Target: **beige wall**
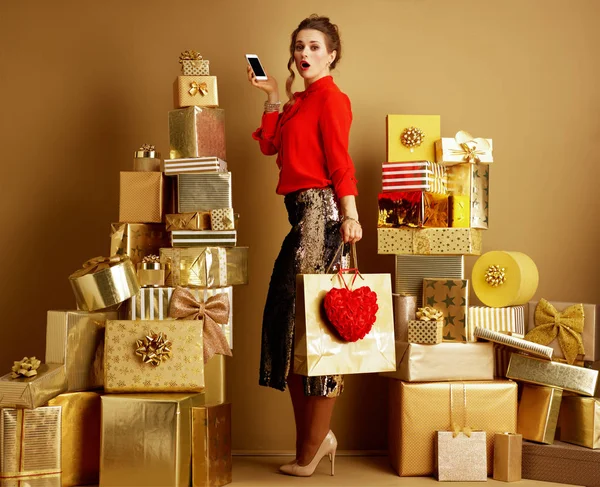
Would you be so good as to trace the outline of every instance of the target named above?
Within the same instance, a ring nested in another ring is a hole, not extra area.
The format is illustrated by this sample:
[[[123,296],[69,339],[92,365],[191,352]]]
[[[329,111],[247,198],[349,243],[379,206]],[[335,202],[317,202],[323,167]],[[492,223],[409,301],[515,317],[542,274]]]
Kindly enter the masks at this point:
[[[385,117],[387,113],[441,114],[443,135],[451,136],[460,128],[495,140],[491,187],[491,229],[485,233],[484,248],[525,251],[538,263],[541,279],[537,297],[600,303],[598,288],[600,232],[598,228],[599,135],[600,5],[596,0],[462,0],[280,1],[165,2],[157,1],[113,2],[2,2],[0,9],[0,141],[4,158],[1,213],[4,229],[0,302],[4,343],[0,361],[1,371],[24,355],[44,355],[45,311],[75,305],[66,277],[87,258],[108,252],[110,223],[118,217],[118,171],[131,168],[131,153],[141,142],[155,143],[164,154],[168,150],[167,111],[172,108],[172,83],[178,72],[177,54],[184,49],[197,48],[211,61],[211,72],[219,77],[220,98],[227,113],[228,164],[233,172],[234,206],[240,213],[240,244],[251,246],[250,285],[235,289],[235,355],[230,364],[230,391],[234,406],[234,448],[238,450],[274,450],[294,448],[293,418],[287,395],[257,386],[262,307],[274,258],[288,227],[282,201],[274,192],[277,176],[274,160],[261,155],[250,135],[258,124],[264,97],[246,83],[244,53],[258,53],[268,70],[283,84],[290,32],[303,17],[315,11],[330,15],[341,27],[345,51],[335,79],[352,100],[354,117],[350,146],[360,182],[359,212],[366,232],[358,251],[362,272],[392,272],[393,257],[376,255],[376,204],[380,183],[380,164],[385,160]],[[333,423],[342,449],[385,449],[385,381],[376,375],[349,377]]]

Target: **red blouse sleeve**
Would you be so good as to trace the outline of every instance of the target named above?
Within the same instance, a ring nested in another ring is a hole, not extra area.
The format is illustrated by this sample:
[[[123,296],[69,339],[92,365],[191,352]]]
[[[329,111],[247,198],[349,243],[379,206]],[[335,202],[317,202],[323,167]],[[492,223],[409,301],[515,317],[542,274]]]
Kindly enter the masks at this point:
[[[278,150],[273,143],[279,116],[278,112],[263,113],[261,123],[261,127],[256,130],[252,135],[253,138],[258,141],[262,153],[266,155],[272,155],[277,154]]]
[[[349,98],[341,92],[335,92],[330,95],[325,102],[320,116],[319,123],[322,135],[328,174],[333,184],[335,192],[338,198],[349,195],[358,195],[354,166],[348,151],[350,126],[352,122],[352,114]]]

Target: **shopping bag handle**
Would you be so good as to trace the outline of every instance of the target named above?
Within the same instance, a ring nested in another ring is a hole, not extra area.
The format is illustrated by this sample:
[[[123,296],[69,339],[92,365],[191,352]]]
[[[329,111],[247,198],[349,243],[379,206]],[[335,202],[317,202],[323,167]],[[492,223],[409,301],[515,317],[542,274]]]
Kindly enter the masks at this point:
[[[357,254],[356,249],[356,245],[353,241],[351,244],[350,256],[351,254],[351,261],[349,265],[351,269],[343,269],[346,270],[354,270],[354,269],[358,270]],[[341,251],[343,256],[344,242],[342,242],[336,251],[328,267],[327,266],[326,274],[329,274]],[[340,263],[340,271],[341,269],[341,265]]]

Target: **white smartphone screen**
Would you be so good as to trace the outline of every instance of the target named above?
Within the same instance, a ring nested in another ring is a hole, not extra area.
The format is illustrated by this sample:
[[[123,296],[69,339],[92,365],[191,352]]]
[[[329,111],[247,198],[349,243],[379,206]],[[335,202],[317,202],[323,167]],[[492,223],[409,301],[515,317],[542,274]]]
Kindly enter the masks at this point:
[[[251,56],[247,57],[249,63],[256,77],[264,77],[266,80],[266,74],[258,58],[259,57],[249,57]]]

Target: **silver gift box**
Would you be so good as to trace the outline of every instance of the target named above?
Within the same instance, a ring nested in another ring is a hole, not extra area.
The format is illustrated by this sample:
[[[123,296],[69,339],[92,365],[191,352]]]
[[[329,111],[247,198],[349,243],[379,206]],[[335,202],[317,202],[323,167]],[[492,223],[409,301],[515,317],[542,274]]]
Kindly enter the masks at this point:
[[[183,213],[201,211],[208,211],[213,209],[226,208],[232,207],[232,197],[231,176],[231,172],[219,173],[181,174],[177,176],[177,213]]]

